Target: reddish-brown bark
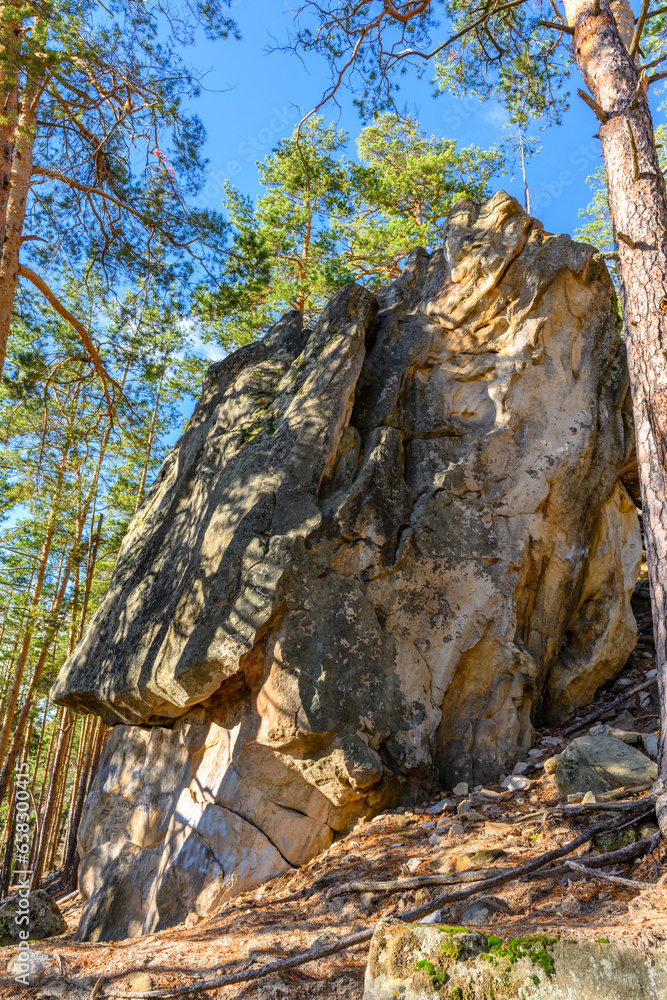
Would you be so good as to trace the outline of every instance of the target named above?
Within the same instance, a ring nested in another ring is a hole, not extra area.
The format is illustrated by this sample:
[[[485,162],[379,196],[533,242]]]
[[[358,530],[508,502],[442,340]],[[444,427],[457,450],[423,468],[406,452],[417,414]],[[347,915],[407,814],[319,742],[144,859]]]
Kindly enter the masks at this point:
[[[667,776],[667,307],[667,202],[665,181],[659,167],[652,118],[644,86],[639,84],[639,68],[628,52],[612,14],[609,0],[602,0],[596,17],[594,0],[564,0],[568,22],[575,30],[573,41],[574,54],[585,83],[600,110],[600,136],[608,181],[610,210],[620,256],[619,275],[636,426],[647,558],[654,612],[654,630],[663,726],[660,753],[660,768],[663,779]],[[667,802],[658,809],[661,828],[667,836]]]

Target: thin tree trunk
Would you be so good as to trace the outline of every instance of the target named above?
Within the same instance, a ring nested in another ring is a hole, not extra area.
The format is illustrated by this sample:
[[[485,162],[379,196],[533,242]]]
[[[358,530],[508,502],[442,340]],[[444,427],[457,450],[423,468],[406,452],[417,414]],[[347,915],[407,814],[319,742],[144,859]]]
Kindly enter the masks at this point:
[[[63,866],[65,873],[69,875],[69,883],[71,888],[75,878],[76,870],[78,831],[84,804],[89,785],[89,778],[98,747],[103,738],[104,725],[101,719],[96,719],[94,724],[90,726],[85,758],[77,786],[72,796],[71,820],[66,842],[64,862]]]
[[[16,785],[14,785],[10,796],[6,832],[3,845],[3,864],[0,876],[0,899],[7,895],[10,883],[13,866],[13,860],[16,829]],[[20,765],[25,764],[28,760],[30,743],[32,732],[32,722],[28,728]]]
[[[142,470],[135,508],[135,513],[138,508],[143,497],[154,441],[156,424],[161,396],[162,384],[164,375],[159,382],[154,408],[152,414],[145,459]]]
[[[0,249],[5,242],[7,214],[15,145],[15,138],[18,114],[18,96],[19,56],[22,32],[20,24],[8,24],[3,31],[2,49],[3,91],[0,101],[1,105],[0,116]]]
[[[40,654],[18,719],[10,748],[5,757],[0,774],[0,804],[3,801],[20,744],[20,735],[26,723],[34,695],[42,675],[49,649],[58,632],[57,617],[64,601],[75,555],[80,545],[84,527],[95,496],[102,466],[112,429],[112,417],[110,413],[100,446],[100,450],[93,475],[82,506],[76,530],[65,569],[54,599],[51,616],[52,624],[47,630]],[[123,384],[128,370],[126,367]]]
[[[32,868],[31,890],[37,888],[41,879],[42,871],[47,854],[47,850],[50,845],[50,838],[56,812],[56,808],[60,793],[60,780],[69,744],[70,728],[74,724],[72,712],[67,708],[62,715],[48,792],[42,816],[40,817],[41,827],[39,842]]]
[[[37,576],[31,598],[25,632],[15,670],[13,683],[9,693],[2,726],[0,730],[0,761],[4,756],[8,745],[12,722],[16,708],[26,662],[31,645],[38,606],[40,601],[54,533],[60,511],[60,503],[69,450],[69,437],[68,437],[61,457],[56,476],[56,483],[37,569]]]
[[[654,127],[644,86],[639,81],[638,68],[630,56],[610,8],[609,0],[600,0],[600,13],[596,15],[594,0],[564,0],[568,22],[575,30],[573,45],[577,65],[598,108],[599,130],[608,182],[610,211],[619,253],[619,277],[632,390],[642,497],[646,551],[653,606],[655,647],[661,705],[660,775],[667,779],[667,559],[667,198],[655,144]],[[663,836],[667,836],[667,793],[658,798],[658,819]],[[627,43],[629,31],[623,31]]]
[[[19,257],[32,173],[32,163],[35,126],[33,106],[29,100],[27,110],[20,115],[16,133],[16,142],[13,150],[11,178],[5,213],[6,221],[4,238],[0,251],[0,377],[2,376],[10,329],[13,305],[19,278],[20,261]]]

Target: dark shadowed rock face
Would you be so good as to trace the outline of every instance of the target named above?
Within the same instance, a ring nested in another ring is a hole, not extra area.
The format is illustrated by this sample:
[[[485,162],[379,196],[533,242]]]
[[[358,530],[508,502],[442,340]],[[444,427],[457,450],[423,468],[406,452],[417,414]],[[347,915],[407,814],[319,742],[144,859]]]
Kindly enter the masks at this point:
[[[548,234],[503,192],[481,207],[462,201],[449,218],[444,246],[431,255],[416,249],[400,279],[374,296],[354,283],[338,291],[309,335],[296,312],[287,315],[261,340],[211,367],[195,413],[130,525],[107,596],[55,684],[53,698],[117,724],[107,743],[81,826],[81,886],[88,899],[80,933],[88,938],[120,936],[110,914],[124,893],[122,934],[140,934],[181,920],[305,861],[330,843],[335,833],[392,802],[413,801],[435,785],[488,780],[508,770],[531,745],[535,717],[562,720],[622,667],[637,637],[630,602],[641,547],[635,510],[621,479],[632,467],[627,414],[628,379],[609,276],[591,248]]]

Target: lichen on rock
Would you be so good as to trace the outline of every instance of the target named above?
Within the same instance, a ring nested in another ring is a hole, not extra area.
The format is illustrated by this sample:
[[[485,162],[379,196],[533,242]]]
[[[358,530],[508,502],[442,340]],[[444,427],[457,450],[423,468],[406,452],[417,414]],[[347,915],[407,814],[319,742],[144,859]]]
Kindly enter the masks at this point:
[[[118,933],[107,913],[114,892],[127,896],[122,934],[145,933],[203,911],[310,858],[356,821],[392,804],[415,802],[437,786],[492,781],[522,759],[532,743],[536,718],[562,721],[621,670],[637,637],[630,603],[641,547],[636,511],[624,484],[632,490],[633,450],[627,366],[608,273],[591,248],[548,233],[503,191],[482,206],[461,201],[449,216],[441,249],[413,251],[399,280],[374,294],[354,283],[337,292],[312,331],[303,331],[299,313],[289,313],[261,339],[211,367],[191,423],[168,457],[129,527],[107,595],[57,680],[52,694],[58,702],[99,714],[113,726],[83,815],[81,879],[88,901],[79,933],[100,939]]]
[[[645,952],[628,948],[620,948],[603,940],[591,941],[568,936],[540,935],[513,938],[506,940],[468,928],[420,924],[407,925],[395,920],[383,920],[378,923],[371,943],[365,979],[364,1000],[487,1000],[575,1000],[658,1000],[667,996],[667,960],[661,951]]]

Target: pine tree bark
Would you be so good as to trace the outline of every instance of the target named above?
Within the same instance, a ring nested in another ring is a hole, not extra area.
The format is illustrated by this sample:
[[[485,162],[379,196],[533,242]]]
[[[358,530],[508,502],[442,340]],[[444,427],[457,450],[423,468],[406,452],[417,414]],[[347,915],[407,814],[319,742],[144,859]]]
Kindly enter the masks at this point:
[[[595,0],[564,0],[568,24],[574,28],[573,50],[581,75],[599,109],[599,132],[608,181],[610,211],[619,253],[619,278],[634,407],[648,569],[653,605],[653,622],[661,706],[660,777],[667,780],[667,195],[655,145],[654,127],[644,84],[640,82],[639,71],[626,46],[628,32],[617,26],[608,0],[600,0],[597,14]],[[667,793],[658,797],[657,812],[662,835],[667,838]]]
[[[1,378],[7,351],[13,305],[18,283],[20,263],[19,256],[32,174],[35,122],[31,102],[27,111],[20,115],[12,155],[11,177],[5,211],[5,228],[4,237],[0,250],[0,376]]]
[[[1,54],[4,86],[0,101],[0,247],[4,246],[7,218],[7,212],[12,172],[19,101],[19,69],[22,28],[21,23],[13,23],[11,21],[2,28]]]

